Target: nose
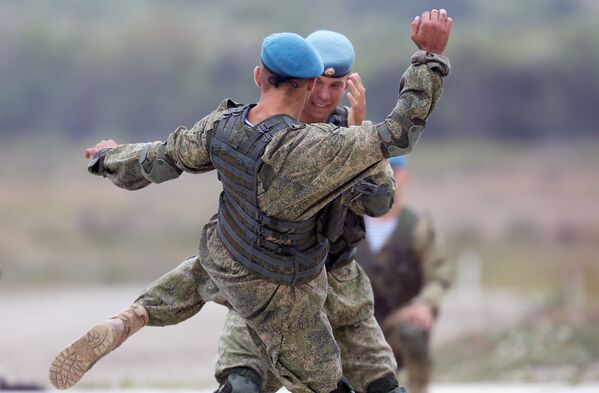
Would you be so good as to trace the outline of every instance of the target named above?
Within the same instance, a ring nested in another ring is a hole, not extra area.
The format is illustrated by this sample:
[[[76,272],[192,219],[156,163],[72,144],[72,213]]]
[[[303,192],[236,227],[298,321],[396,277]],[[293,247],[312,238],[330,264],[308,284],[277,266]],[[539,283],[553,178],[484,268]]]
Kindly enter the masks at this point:
[[[330,94],[328,90],[329,89],[324,88],[320,88],[317,93],[318,97],[324,100],[328,100],[330,98]]]

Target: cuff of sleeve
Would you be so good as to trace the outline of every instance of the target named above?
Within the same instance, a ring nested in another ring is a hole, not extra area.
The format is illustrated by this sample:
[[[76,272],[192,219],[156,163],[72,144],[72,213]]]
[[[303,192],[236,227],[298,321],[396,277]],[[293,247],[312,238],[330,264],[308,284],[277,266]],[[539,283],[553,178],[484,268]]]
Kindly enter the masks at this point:
[[[448,76],[451,70],[451,66],[448,58],[444,56],[431,52],[420,50],[415,53],[411,59],[411,64],[416,65],[426,64],[428,68],[439,73],[443,77]]]
[[[104,164],[104,159],[106,155],[112,148],[106,148],[101,150],[89,161],[88,166],[88,171],[92,174],[105,177],[106,176]]]

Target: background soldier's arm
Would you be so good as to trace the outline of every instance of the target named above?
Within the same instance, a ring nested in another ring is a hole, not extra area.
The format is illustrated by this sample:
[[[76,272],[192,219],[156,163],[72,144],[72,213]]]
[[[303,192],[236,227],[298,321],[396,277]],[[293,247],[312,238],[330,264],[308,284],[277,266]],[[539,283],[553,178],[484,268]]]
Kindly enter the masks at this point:
[[[414,302],[420,302],[428,305],[435,314],[438,312],[438,308],[442,297],[452,283],[454,274],[454,266],[450,259],[447,258],[442,238],[435,231],[430,215],[424,214],[422,219],[419,222],[415,230],[415,245],[422,264],[424,275],[424,286],[420,293]]]

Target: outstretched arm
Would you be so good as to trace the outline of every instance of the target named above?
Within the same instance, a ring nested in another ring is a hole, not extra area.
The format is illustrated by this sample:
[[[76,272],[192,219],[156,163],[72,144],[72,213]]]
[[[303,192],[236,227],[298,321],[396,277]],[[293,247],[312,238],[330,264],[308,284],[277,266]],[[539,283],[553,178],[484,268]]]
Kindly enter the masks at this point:
[[[180,127],[170,134],[165,142],[156,142],[118,145],[112,140],[102,141],[95,146],[86,150],[86,157],[93,157],[88,166],[89,171],[93,174],[107,177],[116,185],[122,188],[133,190],[145,187],[151,183],[160,183],[177,177],[183,172],[200,173],[213,169],[209,154],[209,140],[211,136],[213,124],[224,110],[235,104],[229,100],[225,100],[218,109],[198,122],[189,130],[184,127]]]

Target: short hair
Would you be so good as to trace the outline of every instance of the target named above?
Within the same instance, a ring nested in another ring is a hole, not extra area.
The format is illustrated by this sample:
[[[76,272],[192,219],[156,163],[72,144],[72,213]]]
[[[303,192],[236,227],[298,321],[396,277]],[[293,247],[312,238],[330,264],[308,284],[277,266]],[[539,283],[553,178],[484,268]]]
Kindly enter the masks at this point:
[[[307,79],[303,79],[286,77],[281,76],[276,74],[269,69],[262,62],[261,67],[261,83],[265,91],[271,88],[271,87],[278,88],[284,87],[288,95],[292,95],[295,89],[305,85],[307,83]]]

